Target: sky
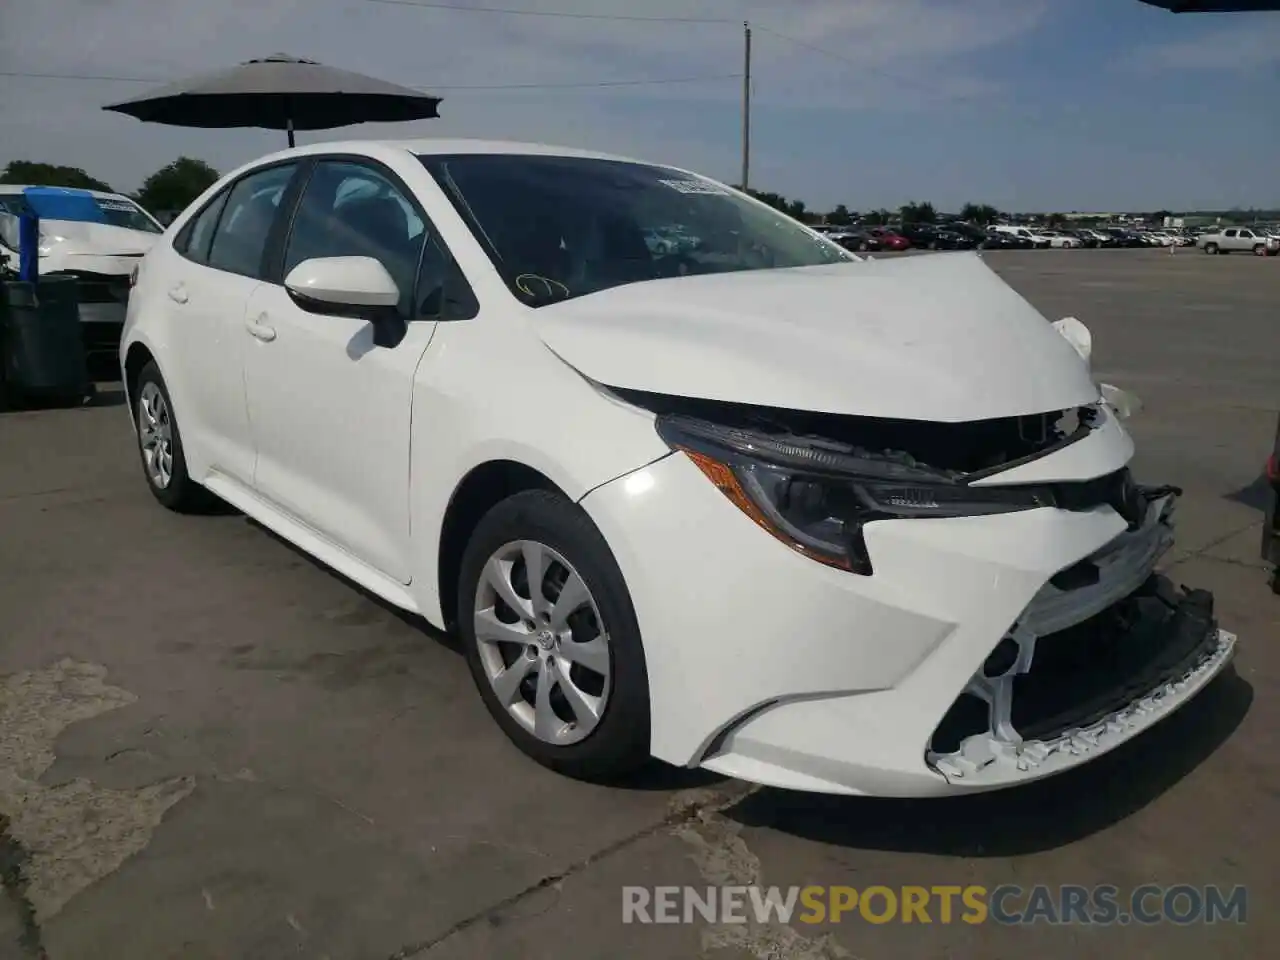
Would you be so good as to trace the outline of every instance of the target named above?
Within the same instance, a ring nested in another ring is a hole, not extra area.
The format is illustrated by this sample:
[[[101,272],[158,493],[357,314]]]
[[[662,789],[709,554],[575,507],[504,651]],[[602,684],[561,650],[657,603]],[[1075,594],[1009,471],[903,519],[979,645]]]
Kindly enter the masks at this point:
[[[687,167],[733,183],[740,179],[744,19],[753,25],[751,186],[804,200],[811,209],[870,209],[926,200],[947,211],[971,201],[1019,211],[1103,211],[1280,206],[1280,13],[1176,16],[1133,0],[559,0],[439,0],[468,10],[439,9],[402,0],[32,0],[0,4],[0,166],[16,158],[78,166],[121,191],[135,190],[147,174],[180,155],[198,156],[224,171],[285,145],[282,132],[254,130],[209,131],[152,125],[99,108],[172,80],[282,51],[442,95],[439,120],[298,134],[301,143],[340,139],[437,136],[524,140],[591,148]],[[516,15],[482,8],[595,15],[586,17]]]

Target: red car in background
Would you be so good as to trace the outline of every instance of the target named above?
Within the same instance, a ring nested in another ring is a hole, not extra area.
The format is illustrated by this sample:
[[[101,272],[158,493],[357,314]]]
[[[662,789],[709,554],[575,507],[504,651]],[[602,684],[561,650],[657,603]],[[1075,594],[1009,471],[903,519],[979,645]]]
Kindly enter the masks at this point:
[[[879,242],[883,250],[905,251],[911,247],[911,242],[905,237],[891,229],[884,227],[875,227],[869,231]]]

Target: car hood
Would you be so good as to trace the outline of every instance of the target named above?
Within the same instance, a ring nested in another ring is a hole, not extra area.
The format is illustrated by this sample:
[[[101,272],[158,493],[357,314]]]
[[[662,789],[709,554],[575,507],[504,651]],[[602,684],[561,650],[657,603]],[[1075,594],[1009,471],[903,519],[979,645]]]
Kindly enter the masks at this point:
[[[61,237],[65,239],[57,245],[65,253],[120,256],[138,256],[146,253],[162,235],[101,223],[45,219],[40,221],[41,234],[47,237]]]
[[[1046,412],[1095,402],[1099,395],[1086,364],[1049,322],[973,253],[961,253],[806,268],[706,275],[628,284],[544,307],[533,313],[533,322],[545,346],[582,374],[607,386],[678,396],[838,414],[955,422]]]

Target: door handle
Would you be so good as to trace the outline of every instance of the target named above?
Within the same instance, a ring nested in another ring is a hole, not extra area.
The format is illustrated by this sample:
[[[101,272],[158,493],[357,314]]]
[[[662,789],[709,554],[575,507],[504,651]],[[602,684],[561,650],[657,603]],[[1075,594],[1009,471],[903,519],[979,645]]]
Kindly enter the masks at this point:
[[[246,319],[245,326],[249,333],[257,339],[264,342],[271,342],[277,337],[276,330],[264,321],[268,318],[265,313],[259,315],[258,319]]]
[[[181,304],[188,302],[188,295],[183,285],[180,284],[169,289],[168,296],[175,302]]]

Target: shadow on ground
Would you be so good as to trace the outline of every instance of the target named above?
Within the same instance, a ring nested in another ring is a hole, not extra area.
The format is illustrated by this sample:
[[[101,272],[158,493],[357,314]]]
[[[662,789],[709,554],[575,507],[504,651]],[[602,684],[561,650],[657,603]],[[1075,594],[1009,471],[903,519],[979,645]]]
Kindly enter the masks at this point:
[[[1214,753],[1242,723],[1253,699],[1253,687],[1230,668],[1191,703],[1133,741],[1083,768],[1019,789],[945,799],[906,800],[837,797],[770,790],[755,793],[724,814],[747,826],[764,827],[818,842],[854,848],[965,857],[1013,857],[1055,849],[1090,836],[1131,816],[1174,786]]]
[[[1266,508],[1270,497],[1274,495],[1270,484],[1264,474],[1260,474],[1253,482],[1237,491],[1226,495],[1226,499],[1263,512]]]
[[[253,519],[246,517],[247,522],[323,574],[339,580],[366,600],[406,626],[428,637],[444,648],[459,656],[463,654],[460,638],[452,633],[438,630],[417,614],[410,613],[386,601],[333,569]],[[703,788],[725,781],[724,777],[705,770],[676,767],[654,760],[631,775],[610,780],[608,786],[617,789],[647,792],[675,791],[696,788]],[[225,513],[240,513],[235,508],[218,501]]]

